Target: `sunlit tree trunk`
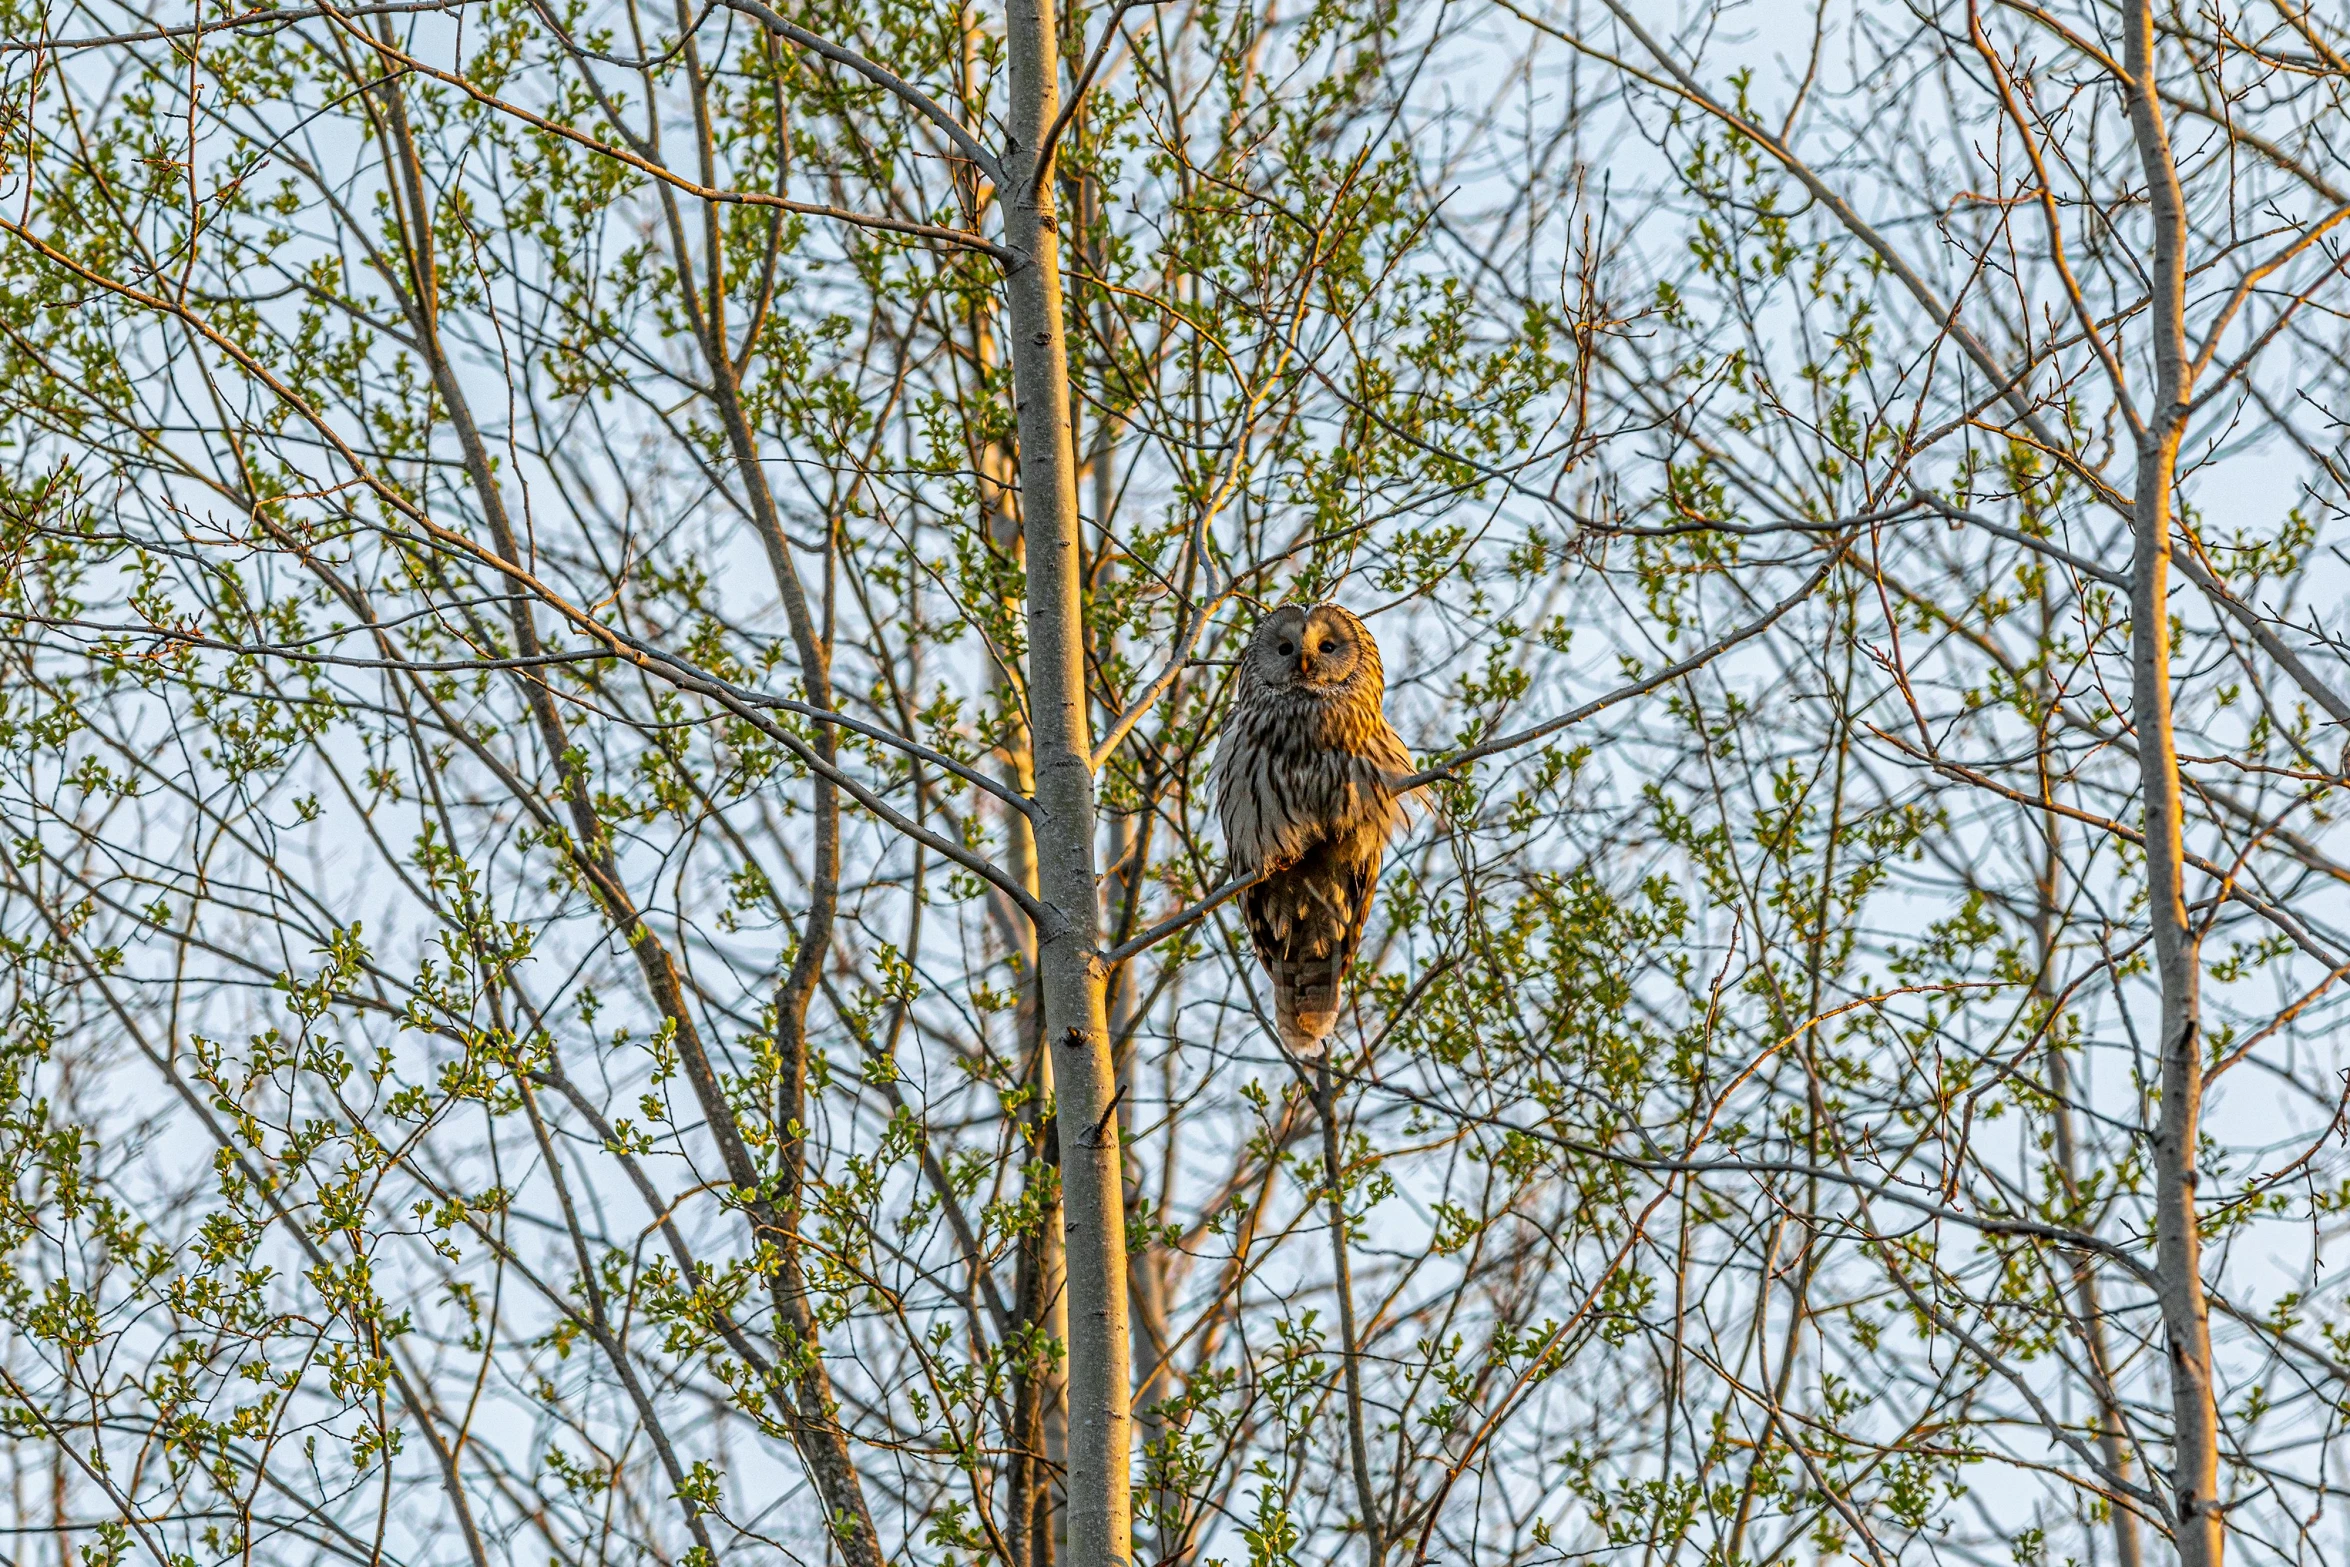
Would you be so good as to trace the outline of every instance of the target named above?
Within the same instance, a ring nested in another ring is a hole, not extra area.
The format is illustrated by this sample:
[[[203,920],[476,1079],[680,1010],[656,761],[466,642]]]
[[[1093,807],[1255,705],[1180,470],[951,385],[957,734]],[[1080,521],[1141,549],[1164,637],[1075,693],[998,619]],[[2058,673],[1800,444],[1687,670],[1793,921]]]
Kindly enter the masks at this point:
[[[2199,944],[2184,899],[2183,808],[2172,713],[2171,645],[2168,598],[2174,480],[2194,380],[2184,327],[2186,214],[2155,79],[2154,21],[2149,3],[2135,0],[2125,14],[2125,65],[2131,126],[2148,189],[2153,243],[2148,321],[2156,383],[2139,440],[2133,516],[2132,702],[2142,780],[2151,931],[2160,993],[2161,1106],[2154,1139],[2159,1301],[2168,1347],[2174,1425],[2172,1482],[2177,1550],[2184,1567],[2219,1567],[2223,1552],[2212,1356],[2196,1208],[2197,1150],[2205,1065],[2201,1038]]]
[[[1014,371],[1027,594],[1028,678],[1035,781],[1038,887],[1048,920],[1038,939],[1038,978],[1055,1082],[1068,1320],[1066,1535],[1070,1567],[1123,1567],[1130,1555],[1130,1357],[1119,1136],[1098,929],[1094,795],[1082,636],[1079,516],[1055,203],[1047,138],[1059,115],[1057,21],[1051,0],[1014,0],[1006,20],[1010,92],[1004,201],[1006,239],[1020,258],[1005,283]]]

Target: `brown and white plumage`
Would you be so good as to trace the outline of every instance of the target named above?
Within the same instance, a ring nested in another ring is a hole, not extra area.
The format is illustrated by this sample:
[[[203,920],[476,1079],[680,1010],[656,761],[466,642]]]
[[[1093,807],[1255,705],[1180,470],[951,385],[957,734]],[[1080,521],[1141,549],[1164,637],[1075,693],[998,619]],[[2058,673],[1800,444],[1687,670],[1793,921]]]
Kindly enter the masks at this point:
[[[1317,1053],[1336,1021],[1340,988],[1363,934],[1386,845],[1404,816],[1394,785],[1413,771],[1409,753],[1383,715],[1384,675],[1376,642],[1358,617],[1335,605],[1284,606],[1262,620],[1240,661],[1235,698],[1220,740],[1214,772],[1217,809],[1233,874],[1272,873],[1240,896],[1245,922],[1274,987],[1279,1036],[1296,1053]]]

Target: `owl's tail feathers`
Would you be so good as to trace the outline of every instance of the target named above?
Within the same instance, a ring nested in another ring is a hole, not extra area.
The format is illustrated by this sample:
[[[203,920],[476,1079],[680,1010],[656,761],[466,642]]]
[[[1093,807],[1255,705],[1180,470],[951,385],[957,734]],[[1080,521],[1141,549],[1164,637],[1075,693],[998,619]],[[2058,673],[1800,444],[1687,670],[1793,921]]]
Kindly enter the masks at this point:
[[[1275,998],[1275,1023],[1282,1042],[1295,1055],[1313,1057],[1323,1054],[1336,1024],[1347,953],[1299,961],[1268,960]]]

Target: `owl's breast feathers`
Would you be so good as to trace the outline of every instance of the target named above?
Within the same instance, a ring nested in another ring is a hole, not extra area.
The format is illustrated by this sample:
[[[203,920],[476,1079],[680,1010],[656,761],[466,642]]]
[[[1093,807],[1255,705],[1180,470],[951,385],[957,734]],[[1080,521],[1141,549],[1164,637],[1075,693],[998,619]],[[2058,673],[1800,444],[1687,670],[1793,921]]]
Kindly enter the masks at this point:
[[[1286,694],[1266,699],[1242,699],[1228,720],[1216,764],[1216,803],[1231,867],[1239,873],[1299,863],[1317,844],[1329,840],[1375,863],[1403,818],[1403,806],[1392,785],[1413,771],[1410,755],[1373,701],[1337,703],[1302,699]]]

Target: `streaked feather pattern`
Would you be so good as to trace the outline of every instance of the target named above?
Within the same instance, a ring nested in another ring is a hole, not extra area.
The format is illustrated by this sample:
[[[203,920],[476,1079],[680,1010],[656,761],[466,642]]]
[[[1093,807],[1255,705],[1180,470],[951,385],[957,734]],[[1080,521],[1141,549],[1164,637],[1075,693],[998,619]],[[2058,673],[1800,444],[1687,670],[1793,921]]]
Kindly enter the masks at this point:
[[[1413,771],[1410,755],[1383,715],[1384,678],[1376,643],[1359,618],[1333,604],[1278,609],[1260,624],[1241,660],[1235,698],[1220,741],[1214,776],[1218,812],[1233,872],[1274,872],[1241,896],[1243,916],[1273,985],[1279,1034],[1293,1052],[1317,1052],[1335,1023],[1341,989],[1364,932],[1386,846],[1404,815],[1393,785]]]

